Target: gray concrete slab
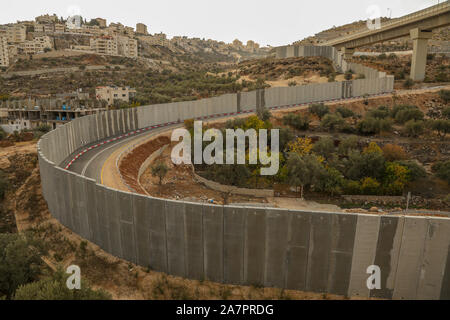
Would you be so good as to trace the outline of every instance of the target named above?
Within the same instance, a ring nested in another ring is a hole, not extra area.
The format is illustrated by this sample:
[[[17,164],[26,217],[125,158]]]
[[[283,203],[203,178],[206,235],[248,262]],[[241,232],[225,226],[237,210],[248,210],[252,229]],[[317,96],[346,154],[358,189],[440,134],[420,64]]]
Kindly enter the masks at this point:
[[[185,229],[184,233],[185,237],[184,241],[185,245],[186,269],[186,276],[190,279],[202,280],[205,279],[204,269],[203,240],[203,205],[186,203],[185,207],[184,224]]]
[[[97,217],[98,237],[98,245],[107,252],[112,253],[109,237],[110,236],[108,216],[109,214],[106,207],[107,200],[106,199],[106,190],[104,187],[96,185],[98,186],[95,189],[95,200]]]
[[[443,281],[442,279],[440,298],[442,300],[450,300],[450,246],[448,246],[448,250],[446,262],[444,271],[443,276]]]
[[[311,228],[311,213],[301,212],[291,212],[289,219],[289,229],[288,236],[289,240],[288,247],[286,279],[286,283],[285,288],[293,290],[299,290],[303,291],[306,290],[308,258],[309,252]]]
[[[144,267],[151,267],[150,250],[150,241],[149,237],[150,227],[151,201],[146,197],[139,195],[132,195],[132,202],[134,226],[134,230],[136,237],[136,248],[137,264]]]
[[[240,285],[244,283],[244,255],[245,209],[236,207],[225,207],[224,210],[224,282],[227,283]]]
[[[416,298],[420,300],[439,300],[441,293],[449,246],[450,242],[450,220],[436,219],[427,219],[428,222],[423,255],[423,259],[421,267],[419,281]]]
[[[374,265],[378,266],[381,270],[381,289],[379,290],[375,289],[371,291],[370,296],[373,297],[388,299],[392,299],[396,275],[397,271],[398,259],[401,244],[404,222],[404,217],[390,217],[385,216],[381,217],[379,234],[378,239],[376,255]]]
[[[358,215],[357,225],[353,253],[351,275],[348,293],[348,297],[362,297],[367,298],[370,296],[370,292],[367,286],[367,280],[370,276],[367,272],[367,267],[374,265],[377,247],[381,216],[372,215]]]
[[[219,206],[205,205],[203,207],[203,213],[204,257],[205,265],[204,267],[206,279],[216,282],[223,282],[223,226],[223,207]]]
[[[420,277],[426,234],[428,230],[428,222],[426,218],[422,217],[416,217],[414,218],[405,218],[403,233],[397,269],[393,295],[393,299],[405,299],[409,300],[416,299],[417,294],[418,282]]]
[[[118,192],[109,188],[105,188],[105,214],[107,215],[108,231],[109,231],[110,253],[117,257],[123,258],[126,251],[122,249],[121,234],[121,229],[120,214],[121,216],[120,207],[120,202],[118,199]]]
[[[86,214],[88,219],[89,233],[88,239],[96,244],[100,246],[101,241],[100,230],[98,223],[96,199],[97,191],[97,186],[95,180],[85,178],[86,188],[87,203],[86,210]],[[101,199],[98,200],[101,201]]]
[[[286,276],[286,265],[288,245],[289,214],[290,214],[288,210],[279,210],[267,209],[266,224],[266,234],[265,236],[266,240],[265,247],[266,245],[265,256],[265,279],[264,284],[268,287],[275,287],[282,288],[285,286]]]
[[[168,272],[166,229],[165,200],[149,198],[146,205],[148,211],[150,227],[149,231],[150,257],[150,266],[153,270],[161,272]]]
[[[353,253],[356,233],[357,221],[357,215],[339,214],[334,214],[332,217],[332,235],[331,252],[329,268],[328,283],[328,288],[327,292],[334,294],[346,296],[349,288],[351,275]]]

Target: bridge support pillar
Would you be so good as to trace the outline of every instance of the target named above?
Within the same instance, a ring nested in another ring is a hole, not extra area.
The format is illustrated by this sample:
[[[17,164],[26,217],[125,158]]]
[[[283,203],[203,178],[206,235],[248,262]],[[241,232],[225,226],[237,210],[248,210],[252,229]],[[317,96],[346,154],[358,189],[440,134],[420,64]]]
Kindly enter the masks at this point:
[[[427,51],[428,41],[432,36],[432,31],[422,31],[417,28],[410,31],[411,37],[413,41],[413,52],[410,78],[415,81],[423,81],[425,78],[425,74],[427,59]]]
[[[341,49],[341,53],[342,53],[345,60],[347,60],[351,59],[354,53],[355,53],[355,49],[349,48],[344,48],[346,47],[342,48]]]

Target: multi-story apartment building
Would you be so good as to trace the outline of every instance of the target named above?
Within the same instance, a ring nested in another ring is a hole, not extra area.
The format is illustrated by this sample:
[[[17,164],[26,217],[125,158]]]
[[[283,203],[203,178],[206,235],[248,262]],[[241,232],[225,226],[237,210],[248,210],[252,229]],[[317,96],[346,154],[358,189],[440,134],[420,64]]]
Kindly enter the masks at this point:
[[[27,29],[25,25],[17,24],[15,24],[13,25],[0,26],[0,37],[6,37],[8,42],[11,43],[20,43],[26,41]]]
[[[138,56],[138,44],[137,40],[126,37],[120,36],[117,37],[118,51],[119,55],[126,56],[124,57],[137,58]]]
[[[146,35],[148,34],[148,30],[146,25],[142,23],[138,23],[136,26],[136,32],[137,34]]]
[[[4,37],[0,37],[0,67],[8,67],[9,65],[9,53],[7,39]]]
[[[116,38],[109,36],[101,36],[103,37],[91,38],[90,40],[90,44],[91,50],[97,53],[107,55],[119,55],[118,47],[118,43]]]
[[[64,33],[66,30],[66,25],[61,23],[58,23],[54,25],[54,31],[57,33]]]
[[[97,21],[99,27],[102,28],[106,28],[107,26],[107,20],[102,18],[98,18],[94,19]]]
[[[108,106],[112,106],[116,100],[121,101],[128,102],[130,101],[130,97],[134,97],[136,93],[135,89],[128,87],[119,87],[103,86],[96,88],[96,96],[97,100],[102,101],[107,101]]]
[[[35,18],[35,21],[39,23],[46,24],[52,24],[58,22],[59,19],[58,18],[56,15],[57,14],[51,15],[45,14],[47,15],[42,15]]]
[[[169,44],[169,40],[167,40],[167,38],[166,34],[162,33],[158,33],[160,34],[155,34],[152,36],[146,37],[146,41],[151,45],[168,46]]]
[[[39,53],[41,53],[45,51],[45,49],[53,49],[53,43],[51,38],[47,36],[43,36],[41,37],[37,37],[30,41],[26,41],[18,45],[18,49],[20,53],[24,54],[33,55]]]

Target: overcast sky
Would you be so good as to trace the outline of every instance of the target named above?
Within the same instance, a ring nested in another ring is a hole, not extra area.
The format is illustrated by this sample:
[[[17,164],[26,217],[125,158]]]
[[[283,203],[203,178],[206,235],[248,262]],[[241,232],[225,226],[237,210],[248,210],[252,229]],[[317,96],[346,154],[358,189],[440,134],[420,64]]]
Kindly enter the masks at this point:
[[[381,16],[397,17],[438,3],[438,0],[277,0],[166,0],[159,1],[151,0],[44,0],[35,1],[13,0],[15,1],[3,0],[3,8],[0,12],[0,24],[12,23],[18,20],[31,20],[36,16],[47,13],[65,17],[78,12],[87,19],[98,17],[106,18],[108,22],[121,22],[126,25],[135,27],[137,21],[147,24],[151,33],[165,32],[169,37],[177,35],[185,35],[191,37],[209,38],[229,42],[237,38],[243,41],[254,40],[264,46],[269,45],[275,46],[289,44],[329,28],[358,20],[365,20],[371,16],[367,11],[373,5],[378,6]]]

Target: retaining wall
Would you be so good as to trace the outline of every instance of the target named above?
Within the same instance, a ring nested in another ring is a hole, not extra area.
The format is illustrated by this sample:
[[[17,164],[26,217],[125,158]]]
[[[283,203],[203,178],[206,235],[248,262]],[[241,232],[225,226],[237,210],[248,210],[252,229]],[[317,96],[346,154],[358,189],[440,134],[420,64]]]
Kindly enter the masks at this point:
[[[366,79],[372,79],[383,78],[388,75],[384,72],[379,72],[378,70],[358,64],[347,62],[344,57],[336,48],[327,46],[307,46],[293,45],[291,46],[285,46],[276,48],[276,57],[279,58],[305,57],[318,56],[324,57],[333,61],[335,68],[342,72],[351,71],[355,73],[364,75]]]
[[[271,286],[290,289],[366,297],[373,296],[391,299],[450,299],[450,219],[438,218],[375,216],[337,213],[316,213],[264,208],[218,206],[165,200],[109,189],[89,179],[60,168],[60,164],[72,154],[98,141],[150,126],[163,125],[196,117],[206,119],[218,114],[224,115],[239,112],[248,112],[258,108],[271,108],[286,105],[356,96],[375,87],[378,93],[392,91],[390,77],[290,88],[275,88],[262,91],[229,95],[197,101],[166,104],[106,112],[77,119],[45,135],[38,143],[38,151],[43,194],[54,217],[64,225],[86,239],[98,245],[107,252],[131,262],[176,276],[234,284]],[[380,266],[382,274],[382,289],[368,291],[366,284],[368,267],[374,264]]]

